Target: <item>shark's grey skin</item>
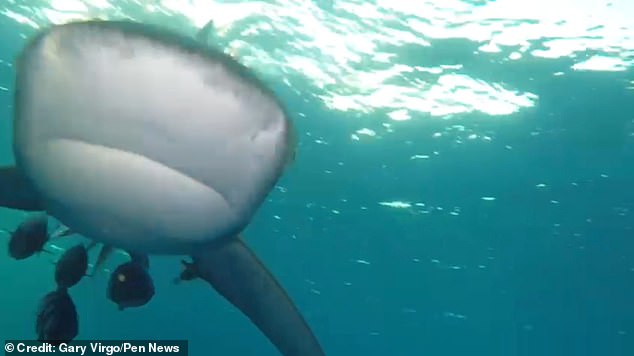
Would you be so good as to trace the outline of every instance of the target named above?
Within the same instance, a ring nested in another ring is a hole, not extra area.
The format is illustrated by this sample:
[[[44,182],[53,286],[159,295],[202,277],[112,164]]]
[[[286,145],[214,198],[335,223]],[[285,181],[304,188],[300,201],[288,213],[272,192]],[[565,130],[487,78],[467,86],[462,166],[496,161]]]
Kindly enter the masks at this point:
[[[129,22],[87,21],[54,26],[39,33],[25,48],[18,58],[15,95],[14,149],[16,166],[0,168],[0,205],[25,210],[43,210],[77,233],[114,247],[143,254],[190,254],[201,277],[238,308],[266,335],[282,354],[302,356],[324,355],[321,347],[301,315],[275,279],[237,235],[245,228],[281,175],[294,152],[293,131],[283,106],[269,89],[249,70],[225,54],[202,45],[194,39],[154,27]]]

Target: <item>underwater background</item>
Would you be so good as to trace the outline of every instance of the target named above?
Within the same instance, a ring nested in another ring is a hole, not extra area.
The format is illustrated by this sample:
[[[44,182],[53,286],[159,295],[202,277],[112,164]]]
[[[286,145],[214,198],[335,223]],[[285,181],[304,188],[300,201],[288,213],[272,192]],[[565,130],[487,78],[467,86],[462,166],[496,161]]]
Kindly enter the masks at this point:
[[[88,18],[129,19],[165,26],[193,36],[211,19],[215,29],[206,39],[260,74],[287,106],[299,136],[297,158],[244,233],[245,239],[290,294],[329,355],[634,355],[634,2],[626,0],[512,0],[236,1],[0,0],[0,166],[13,163],[11,145],[14,60],[29,37],[48,24]],[[120,311],[106,297],[107,270],[84,280],[70,290],[79,312],[80,330],[77,339],[189,339],[190,355],[277,355],[272,345],[246,318],[202,281],[172,284],[181,269],[178,257],[152,257],[151,269],[157,293],[147,306]],[[55,256],[44,254],[22,261],[9,259],[5,243],[0,244],[0,339],[35,339],[35,315],[40,298],[55,288],[53,273]],[[22,212],[0,209],[0,229],[12,230],[25,218]],[[115,268],[126,257],[117,254],[106,263],[106,269]],[[62,248],[82,240],[75,237],[53,243]]]

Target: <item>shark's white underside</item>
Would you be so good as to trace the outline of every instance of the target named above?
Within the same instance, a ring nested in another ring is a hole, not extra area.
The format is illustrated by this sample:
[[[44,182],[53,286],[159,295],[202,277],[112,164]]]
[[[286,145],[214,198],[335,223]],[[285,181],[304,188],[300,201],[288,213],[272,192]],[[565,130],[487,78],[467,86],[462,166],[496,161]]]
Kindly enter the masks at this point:
[[[228,64],[210,59],[199,53],[177,49],[172,44],[111,29],[66,26],[55,28],[33,42],[19,61],[18,91],[14,146],[17,163],[42,195],[49,213],[77,232],[104,243],[139,252],[169,254],[190,253],[203,243],[235,234],[244,228],[281,174],[289,149],[289,124],[283,110],[272,95]]]
[[[322,348],[296,307],[272,274],[236,233],[243,230],[280,176],[293,151],[292,129],[282,107],[271,92],[249,71],[227,56],[203,47],[192,39],[150,26],[120,21],[87,21],[56,26],[42,31],[23,50],[16,67],[14,140],[15,166],[0,166],[0,206],[28,211],[43,211],[56,218],[73,231],[136,256],[151,254],[189,254],[199,276],[250,319],[284,356],[324,356]]]

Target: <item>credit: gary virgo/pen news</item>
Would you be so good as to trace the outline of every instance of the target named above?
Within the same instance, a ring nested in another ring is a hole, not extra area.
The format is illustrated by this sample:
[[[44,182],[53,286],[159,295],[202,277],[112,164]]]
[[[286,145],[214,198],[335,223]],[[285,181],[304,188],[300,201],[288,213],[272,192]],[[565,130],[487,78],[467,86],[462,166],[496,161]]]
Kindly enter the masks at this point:
[[[15,351],[21,353],[25,352],[27,353],[32,352],[36,353],[45,352],[75,353],[84,356],[89,347],[93,353],[100,353],[111,356],[117,353],[123,353],[127,352],[136,353],[152,352],[177,353],[181,350],[178,345],[161,345],[155,342],[148,342],[147,345],[135,345],[124,341],[121,345],[104,345],[99,342],[92,342],[88,345],[70,345],[63,343],[57,346],[47,343],[37,346],[32,346],[21,343],[16,344]]]

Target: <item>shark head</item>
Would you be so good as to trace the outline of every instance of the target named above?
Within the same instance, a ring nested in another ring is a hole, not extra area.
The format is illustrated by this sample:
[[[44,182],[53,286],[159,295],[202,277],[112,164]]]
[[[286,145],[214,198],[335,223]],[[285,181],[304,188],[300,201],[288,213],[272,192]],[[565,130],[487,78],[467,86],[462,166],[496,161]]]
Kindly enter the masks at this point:
[[[244,229],[279,178],[294,150],[292,128],[282,105],[255,75],[230,57],[186,37],[145,25],[123,22],[86,21],[56,26],[42,32],[29,43],[18,58],[15,101],[14,148],[17,165],[41,196],[47,212],[77,232],[107,244],[140,252],[166,254],[189,253],[199,245],[233,235]]]

